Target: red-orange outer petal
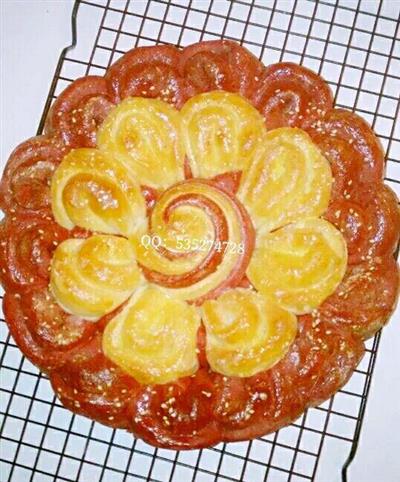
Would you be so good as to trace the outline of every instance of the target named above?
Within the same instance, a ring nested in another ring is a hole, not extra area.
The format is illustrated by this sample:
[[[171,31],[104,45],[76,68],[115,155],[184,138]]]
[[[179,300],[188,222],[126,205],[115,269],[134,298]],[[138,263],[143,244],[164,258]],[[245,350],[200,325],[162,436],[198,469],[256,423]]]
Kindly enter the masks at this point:
[[[46,132],[61,139],[67,145],[71,147],[96,147],[96,132],[98,127],[103,121],[112,107],[111,96],[106,82],[104,78],[100,76],[87,76],[78,79],[71,83],[58,97],[50,109],[46,122]]]
[[[346,241],[348,250],[349,264],[355,264],[360,263],[375,256],[380,256],[388,254],[393,254],[398,244],[400,236],[400,210],[397,197],[390,188],[382,183],[373,183],[353,191],[352,199],[336,199],[331,202],[325,217],[341,231]]]
[[[34,288],[45,288],[49,282],[49,270],[52,254],[60,242],[71,237],[71,233],[57,224],[51,217],[45,218],[36,215],[6,217],[0,225],[0,277],[3,287],[12,292],[15,288],[17,292]]]
[[[126,374],[103,354],[101,343],[101,333],[86,344],[77,352],[71,354],[66,364],[50,373],[50,381],[55,392],[65,407],[76,413],[87,416],[101,423],[117,428],[128,428],[129,422],[127,411],[131,398],[138,389],[139,385],[132,377]]]
[[[152,98],[159,98],[173,104],[178,108],[182,107],[185,101],[194,94],[194,90],[189,82],[182,76],[178,70],[180,55],[180,50],[172,45],[161,45],[157,46],[139,47],[129,51],[110,67],[105,75],[113,100],[117,103],[127,97],[132,97],[136,96]]]
[[[321,119],[307,127],[307,131],[325,156],[330,162],[334,178],[332,201],[337,198],[351,200],[354,192],[358,190],[360,185],[383,181],[384,165],[384,153],[381,143],[372,130],[368,123],[356,114],[344,109],[333,109]]]
[[[67,152],[66,148],[51,136],[38,136],[27,140],[17,146],[10,156],[5,167],[0,184],[0,207],[4,212],[13,216],[17,213],[29,214],[34,213],[46,215],[51,212],[50,200],[50,181],[54,171]]]
[[[133,399],[130,411],[131,422],[134,433],[149,443],[157,446],[179,450],[205,447],[218,443],[221,435],[218,429],[218,425],[213,415],[211,396],[214,391],[213,376],[205,369],[200,369],[194,377],[187,377],[170,384],[158,385],[151,387],[142,387],[137,396]]]
[[[210,91],[220,89],[232,92],[237,92],[246,97],[250,98],[263,71],[263,66],[257,58],[249,51],[235,42],[228,40],[215,40],[211,41],[203,41],[196,43],[184,48],[181,54],[179,68],[182,75],[185,76],[194,87],[197,93]]]
[[[93,336],[97,328],[96,324],[65,313],[58,305],[48,290],[44,289],[34,289],[27,293],[20,293],[10,290],[6,292],[3,302],[3,309],[10,332],[18,346],[27,358],[45,372],[61,366],[66,362],[71,351],[79,351],[79,347]]]
[[[394,310],[398,299],[400,282],[400,274],[399,267],[392,255],[381,257],[374,257],[357,265],[349,266],[346,275],[334,294],[329,297],[320,307],[318,316],[323,319],[329,320],[343,327],[348,327],[357,335],[365,339],[372,336],[386,324]]]
[[[332,93],[329,86],[319,75],[304,67],[293,63],[283,62],[266,67],[257,84],[256,89],[252,93],[251,100],[258,109],[264,116],[267,128],[272,129],[288,126],[293,127],[305,128],[321,117],[332,108],[333,102]]]

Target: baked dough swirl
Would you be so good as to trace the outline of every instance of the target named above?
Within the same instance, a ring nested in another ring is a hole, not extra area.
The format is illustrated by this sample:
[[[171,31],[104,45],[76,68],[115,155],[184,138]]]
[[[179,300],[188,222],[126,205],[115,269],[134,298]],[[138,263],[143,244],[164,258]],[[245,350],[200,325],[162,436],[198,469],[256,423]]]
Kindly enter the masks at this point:
[[[70,239],[63,242],[57,247],[52,259],[50,288],[57,301],[66,311],[87,319],[97,319],[112,311],[125,301],[140,283],[141,275],[134,258],[134,253],[131,245],[125,238],[106,235],[96,235],[86,239]]]
[[[52,199],[52,208],[55,219],[63,227],[71,229],[77,226],[94,231],[111,234],[121,234],[127,236],[144,231],[146,226],[146,206],[139,186],[133,177],[118,161],[96,149],[82,148],[71,151],[64,159],[53,176],[51,185]]]
[[[200,305],[205,299],[214,298],[235,280],[239,280],[244,276],[254,244],[254,231],[250,220],[242,205],[223,190],[209,182],[200,180],[188,180],[172,187],[163,194],[156,204],[151,215],[149,236],[164,241],[159,249],[145,246],[138,237],[131,238],[135,246],[136,257],[146,276],[149,280],[166,287],[172,296]],[[186,240],[190,241],[185,249]]]
[[[225,172],[241,170],[247,168],[257,148],[263,144],[266,131],[263,118],[255,108],[240,95],[226,92],[215,91],[210,93],[197,95],[188,101],[181,109],[183,137],[187,154],[192,172],[194,177],[212,177]]]
[[[217,300],[206,301],[202,306],[203,318],[207,332],[207,357],[212,369],[227,376],[235,376],[246,377],[253,376],[261,370],[267,370],[282,358],[295,338],[297,330],[297,320],[295,316],[277,305],[274,300],[261,294],[248,289],[238,288],[222,294]]]

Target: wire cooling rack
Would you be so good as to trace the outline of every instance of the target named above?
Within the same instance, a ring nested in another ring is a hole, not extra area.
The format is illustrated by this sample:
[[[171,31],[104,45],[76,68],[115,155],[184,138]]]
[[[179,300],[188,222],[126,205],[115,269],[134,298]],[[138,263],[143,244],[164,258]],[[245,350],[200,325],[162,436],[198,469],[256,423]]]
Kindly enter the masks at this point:
[[[135,46],[159,43],[172,43],[182,46],[204,39],[230,38],[239,41],[268,64],[283,60],[300,63],[322,74],[334,89],[336,105],[354,110],[370,122],[381,139],[387,154],[387,182],[400,195],[400,141],[399,120],[400,65],[399,14],[400,2],[371,0],[236,0],[164,0],[80,0],[75,3],[72,18],[73,44],[62,51],[45,107],[39,133],[51,102],[73,79],[86,74],[103,74],[106,68],[127,50]],[[380,334],[368,342],[366,356],[344,389],[318,408],[308,410],[296,423],[273,434],[251,442],[221,444],[211,449],[183,452],[155,449],[121,430],[113,430],[66,411],[54,396],[47,379],[18,351],[2,319],[0,335],[2,346],[1,429],[2,445],[1,480],[16,482],[34,481],[169,482],[226,482],[230,481],[269,482],[333,481],[346,478],[346,470],[355,455],[379,342]]]

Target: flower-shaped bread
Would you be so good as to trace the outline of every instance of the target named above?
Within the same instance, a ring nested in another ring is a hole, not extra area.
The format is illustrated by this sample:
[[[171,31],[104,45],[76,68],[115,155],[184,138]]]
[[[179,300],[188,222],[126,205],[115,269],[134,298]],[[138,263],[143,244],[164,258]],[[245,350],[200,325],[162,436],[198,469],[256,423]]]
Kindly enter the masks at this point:
[[[48,374],[58,396],[68,408],[115,427],[127,428],[156,446],[193,449],[222,441],[247,439],[273,431],[292,421],[307,407],[327,399],[346,382],[363,353],[363,340],[387,322],[397,297],[399,276],[393,253],[398,242],[400,218],[395,195],[382,183],[383,155],[378,140],[363,120],[349,112],[332,108],[331,92],[320,76],[293,64],[278,64],[265,68],[247,51],[233,42],[202,42],[180,50],[170,46],[137,48],[127,53],[109,69],[105,77],[88,76],[77,80],[60,95],[49,113],[46,135],[25,142],[12,153],[0,185],[1,205],[7,216],[1,227],[0,258],[5,295],[4,312],[12,334],[23,352]]]

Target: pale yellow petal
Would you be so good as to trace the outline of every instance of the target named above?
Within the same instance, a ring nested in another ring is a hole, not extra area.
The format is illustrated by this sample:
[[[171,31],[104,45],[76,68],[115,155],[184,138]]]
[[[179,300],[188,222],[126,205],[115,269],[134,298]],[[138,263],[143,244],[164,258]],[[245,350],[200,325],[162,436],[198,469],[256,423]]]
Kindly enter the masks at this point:
[[[121,312],[107,326],[103,335],[103,349],[106,356],[141,383],[167,383],[182,377],[194,374],[198,368],[198,363],[196,351],[197,339],[197,332],[200,325],[200,316],[196,309],[181,301],[167,295],[160,289],[154,286],[149,286],[138,290]]]
[[[247,273],[250,280],[257,290],[274,298],[278,304],[289,311],[298,314],[309,313],[320,305],[329,295],[333,293],[343,278],[347,264],[347,250],[345,241],[341,233],[329,222],[318,218],[308,218],[272,232],[257,236],[257,243]]]
[[[270,231],[302,218],[322,215],[327,209],[330,197],[332,182],[332,176],[329,162],[321,153],[306,132],[300,129],[287,127],[273,130],[267,134],[265,143],[255,156],[248,170],[243,172],[238,197],[243,203],[251,215],[254,225],[258,231]]]
[[[124,238],[107,235],[98,235],[85,239],[70,239],[63,242],[58,246],[54,253],[51,265],[50,288],[57,302],[68,312],[89,319],[96,319],[112,311],[124,302],[141,282],[141,274],[134,257],[134,251],[129,241]]]
[[[205,302],[202,307],[204,324],[206,328],[207,336],[206,354],[211,367],[214,371],[229,376],[249,377],[268,369],[284,357],[296,335],[297,329],[297,321],[296,316],[282,309],[271,299],[252,290],[238,288],[225,293],[216,300]]]
[[[99,149],[111,153],[133,174],[138,183],[156,188],[165,188],[183,179],[184,175],[184,149],[180,130],[181,122],[178,111],[167,103],[157,99],[149,99],[137,97],[132,97],[124,100],[114,108],[111,111],[99,129],[97,137]]]
[[[68,229],[78,226],[94,231],[111,234],[120,234],[128,236],[137,233],[143,232],[147,225],[146,216],[146,205],[139,186],[134,179],[118,161],[96,149],[80,148],[71,151],[63,160],[55,172],[51,182],[52,208],[55,219],[62,226]]]
[[[263,144],[266,131],[263,117],[249,102],[239,95],[221,91],[214,91],[192,97],[182,108],[181,113],[183,124],[183,136],[187,154],[194,177],[212,177],[225,172],[242,170],[248,165],[258,147]]]

